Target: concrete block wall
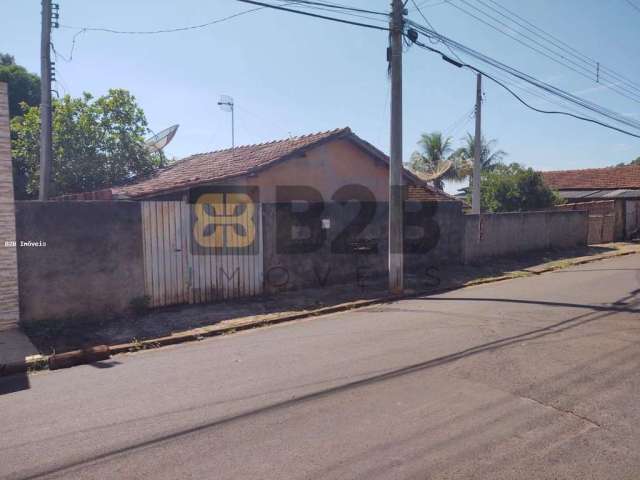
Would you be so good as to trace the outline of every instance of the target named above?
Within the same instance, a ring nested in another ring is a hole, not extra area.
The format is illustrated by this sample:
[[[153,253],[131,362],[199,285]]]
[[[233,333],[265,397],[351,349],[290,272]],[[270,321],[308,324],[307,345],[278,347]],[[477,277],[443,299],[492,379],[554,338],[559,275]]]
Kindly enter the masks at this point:
[[[10,141],[8,95],[8,87],[6,83],[0,82],[0,330],[16,327],[19,322],[17,260],[17,251],[14,243],[16,239],[13,180]]]
[[[288,203],[267,203],[262,205],[263,223],[263,259],[264,285],[266,293],[307,288],[319,288],[326,285],[345,283],[356,283],[359,276],[363,277],[379,274],[386,268],[387,238],[384,229],[388,212],[386,204],[372,202],[365,207],[374,215],[363,226],[354,222],[362,205],[357,202],[340,205],[336,203],[316,204],[307,204],[312,211],[318,212],[319,216],[305,213],[304,207],[292,212]],[[350,249],[347,243],[357,239],[368,241],[372,249],[358,253]],[[361,231],[342,236],[350,226]]]
[[[588,213],[584,211],[543,211],[539,212],[526,212],[476,215],[464,215],[464,263],[477,263],[493,257],[517,255],[529,252],[551,249],[557,249],[586,246],[588,234]]]
[[[68,320],[83,321],[98,320],[128,312],[131,307],[131,301],[144,296],[144,269],[141,212],[140,203],[135,202],[85,201],[59,202],[19,201],[16,205],[16,227],[18,240],[35,242],[33,246],[25,246],[18,249],[21,322]]]
[[[334,201],[316,206],[322,213],[305,232],[301,232],[301,239],[297,241],[292,238],[298,227],[288,204],[263,204],[264,257],[265,291],[269,293],[285,290],[319,287],[334,284],[345,284],[366,285],[374,278],[383,278],[386,274],[388,266],[388,206],[387,202],[365,203],[356,202],[341,204]],[[406,204],[405,211],[405,228],[405,272],[410,273],[421,273],[426,267],[461,262],[464,233],[461,206],[460,202],[412,202]],[[302,246],[306,243],[319,244],[318,248],[306,253],[292,253],[281,247],[296,243]],[[312,215],[301,213],[301,219],[308,220]]]

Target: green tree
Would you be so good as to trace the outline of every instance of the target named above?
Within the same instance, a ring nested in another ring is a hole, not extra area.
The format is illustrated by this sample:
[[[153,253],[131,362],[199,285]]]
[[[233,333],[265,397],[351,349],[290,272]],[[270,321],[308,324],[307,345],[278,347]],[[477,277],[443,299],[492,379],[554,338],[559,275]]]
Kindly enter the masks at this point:
[[[614,167],[630,166],[637,165],[635,166],[640,165],[640,156],[626,164],[623,162],[619,163]]]
[[[150,174],[167,163],[163,154],[152,154],[144,146],[144,136],[148,134],[147,122],[143,111],[136,103],[134,98],[127,90],[111,89],[107,95],[94,99],[89,93],[84,93],[82,98],[74,98],[67,96],[53,102],[53,143],[52,190],[53,195],[96,190],[124,183],[138,176]],[[14,160],[14,175],[17,198],[31,198],[37,196],[39,184],[39,136],[40,126],[39,107],[26,107],[23,116],[12,119],[12,153]]]
[[[0,66],[11,65],[15,64],[15,59],[12,55],[8,54],[0,53]]]
[[[508,165],[499,164],[490,169],[482,172],[481,189],[481,208],[483,212],[506,212],[540,210],[552,207],[563,202],[560,196],[546,185],[541,174],[530,168],[525,168],[516,162]]]
[[[410,169],[418,173],[424,173],[428,175],[432,175],[442,169],[447,160],[451,160],[454,164],[443,175],[433,180],[435,187],[441,190],[444,190],[444,180],[462,180],[461,172],[464,171],[464,166],[457,159],[449,156],[452,150],[450,137],[445,137],[439,132],[433,132],[431,133],[423,133],[417,144],[421,147],[421,151],[414,151],[410,160]]]
[[[16,64],[12,55],[0,53],[0,82],[4,82],[8,84],[9,96],[9,104],[10,118],[23,114],[20,104],[23,102],[30,106],[34,106],[40,104],[40,80],[38,76],[29,72],[23,67]]]
[[[480,158],[482,171],[491,170],[501,163],[503,159],[507,156],[506,152],[500,149],[498,150],[493,150],[498,141],[494,139],[487,141],[483,135],[481,138],[481,151]],[[463,138],[464,145],[456,150],[452,156],[458,158],[468,164],[470,169],[472,167],[475,156],[475,136],[467,133],[467,136]],[[471,170],[467,173],[471,176]]]

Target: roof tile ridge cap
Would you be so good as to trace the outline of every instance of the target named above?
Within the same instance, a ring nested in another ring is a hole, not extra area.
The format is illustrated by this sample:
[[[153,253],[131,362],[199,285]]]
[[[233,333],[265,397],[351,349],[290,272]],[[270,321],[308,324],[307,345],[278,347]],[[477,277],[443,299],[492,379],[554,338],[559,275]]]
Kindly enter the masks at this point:
[[[603,172],[621,169],[636,169],[640,170],[640,165],[624,165],[620,166],[595,167],[580,169],[556,170],[544,170],[538,171],[543,174],[548,173],[554,174],[557,173],[580,173],[592,171]]]

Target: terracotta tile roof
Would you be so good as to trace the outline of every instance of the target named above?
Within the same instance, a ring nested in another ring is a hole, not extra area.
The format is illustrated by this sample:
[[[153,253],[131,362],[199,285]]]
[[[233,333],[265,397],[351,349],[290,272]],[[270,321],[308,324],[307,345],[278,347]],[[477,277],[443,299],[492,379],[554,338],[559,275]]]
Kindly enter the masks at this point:
[[[264,143],[193,155],[179,161],[147,178],[132,184],[113,188],[113,195],[120,198],[137,198],[180,190],[199,185],[211,183],[255,172],[279,162],[300,154],[304,151],[325,142],[337,139],[348,139],[367,151],[375,158],[388,164],[388,157],[374,146],[357,136],[348,127],[328,131]],[[426,185],[421,179],[405,169],[405,174],[409,182],[416,186],[409,187],[407,199],[415,201],[459,201],[455,198]]]
[[[640,166],[636,165],[629,166],[575,170],[541,172],[547,184],[551,187],[558,190],[583,189],[640,189]]]
[[[406,201],[427,202],[435,201],[440,202],[460,202],[461,200],[444,192],[427,185],[408,185],[406,193]]]
[[[235,148],[192,155],[181,160],[157,172],[153,176],[130,185],[113,188],[113,194],[123,196],[138,197],[172,191],[217,181],[250,173],[266,167],[276,162],[300,152],[309,147],[328,140],[352,134],[350,128],[341,128],[334,130],[260,144],[241,146]]]

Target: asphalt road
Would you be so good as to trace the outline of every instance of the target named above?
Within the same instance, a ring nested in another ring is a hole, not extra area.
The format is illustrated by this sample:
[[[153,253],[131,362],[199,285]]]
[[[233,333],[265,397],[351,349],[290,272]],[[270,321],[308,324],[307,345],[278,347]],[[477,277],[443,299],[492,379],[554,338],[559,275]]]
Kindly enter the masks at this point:
[[[58,478],[71,479],[187,478],[208,479],[507,479],[640,479],[640,255],[602,261],[555,272],[291,323],[178,346],[114,357],[110,362],[29,376],[29,388],[12,392],[7,379],[0,380],[6,393],[0,396],[0,477],[12,479]]]

